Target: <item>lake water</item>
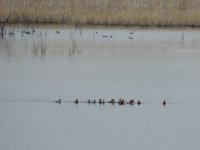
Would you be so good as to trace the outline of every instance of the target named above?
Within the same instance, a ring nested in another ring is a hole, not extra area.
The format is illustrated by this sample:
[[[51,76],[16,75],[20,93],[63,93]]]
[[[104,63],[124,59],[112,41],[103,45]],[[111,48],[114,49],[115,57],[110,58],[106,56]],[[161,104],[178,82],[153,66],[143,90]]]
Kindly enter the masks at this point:
[[[0,150],[63,150],[67,149],[74,150],[80,149],[85,150],[101,150],[105,149],[118,150],[124,149],[129,150],[135,149],[142,150],[189,150],[197,150],[200,146],[200,120],[198,116],[200,110],[200,29],[183,28],[173,29],[150,28],[100,27],[85,27],[75,28],[71,26],[50,26],[45,25],[37,26],[14,25],[6,27],[6,35],[0,38]],[[143,105],[122,105],[124,106],[106,104],[102,105],[82,103],[77,104],[71,103],[77,98],[82,102],[102,98],[107,101],[112,98],[119,99],[119,98],[140,100]],[[60,104],[53,102],[59,98],[64,102]],[[164,99],[167,103],[166,107],[162,105]]]

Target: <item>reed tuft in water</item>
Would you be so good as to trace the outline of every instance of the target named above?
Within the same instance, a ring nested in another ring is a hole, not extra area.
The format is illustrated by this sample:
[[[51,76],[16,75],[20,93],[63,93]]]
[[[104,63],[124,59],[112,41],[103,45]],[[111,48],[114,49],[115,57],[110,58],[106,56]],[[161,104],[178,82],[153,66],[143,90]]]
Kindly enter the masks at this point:
[[[47,47],[46,49],[46,44],[42,41],[39,43],[35,43],[34,42],[32,51],[34,55],[35,56],[39,56],[39,55],[43,56],[46,55]]]

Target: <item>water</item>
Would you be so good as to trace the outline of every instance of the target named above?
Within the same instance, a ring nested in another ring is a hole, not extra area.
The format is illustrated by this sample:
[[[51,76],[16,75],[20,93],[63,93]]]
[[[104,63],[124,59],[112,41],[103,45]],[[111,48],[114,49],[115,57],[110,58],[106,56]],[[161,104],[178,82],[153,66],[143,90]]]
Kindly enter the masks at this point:
[[[19,150],[46,149],[50,150],[79,149],[138,149],[142,150],[179,149],[185,150],[190,149],[198,149],[200,136],[200,120],[197,116],[200,112],[200,83],[200,29],[170,29],[107,27],[87,27],[76,29],[71,26],[35,26],[29,27],[21,25],[16,27],[6,26],[7,33],[14,30],[14,35],[5,35],[0,41],[0,149],[5,150],[15,149]],[[83,103],[76,105],[70,102],[77,98],[84,102],[90,99],[104,98],[106,101],[112,98],[139,99],[145,104],[129,106],[89,104]],[[22,34],[21,31],[35,31],[32,35]],[[58,98],[62,98],[63,103],[59,104],[54,103]],[[165,107],[161,104],[164,99],[169,103]],[[109,37],[103,39],[105,35]]]

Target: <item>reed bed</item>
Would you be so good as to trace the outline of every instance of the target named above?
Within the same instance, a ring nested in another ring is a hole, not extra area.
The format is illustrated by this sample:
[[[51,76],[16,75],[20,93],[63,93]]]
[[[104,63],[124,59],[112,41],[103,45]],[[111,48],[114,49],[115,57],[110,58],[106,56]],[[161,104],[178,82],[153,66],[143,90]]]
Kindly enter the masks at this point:
[[[80,25],[78,24],[101,25],[121,25],[130,26],[134,25],[141,26],[200,26],[200,0],[33,0],[0,0],[0,22],[3,23],[58,23],[73,24]]]

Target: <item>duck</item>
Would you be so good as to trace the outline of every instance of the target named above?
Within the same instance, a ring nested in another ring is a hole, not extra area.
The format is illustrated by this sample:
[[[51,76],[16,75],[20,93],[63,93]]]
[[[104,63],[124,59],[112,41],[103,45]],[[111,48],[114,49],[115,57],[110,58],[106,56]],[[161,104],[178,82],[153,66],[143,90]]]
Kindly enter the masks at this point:
[[[129,101],[130,106],[131,105],[134,105],[134,100],[133,99]]]
[[[127,37],[130,39],[133,39],[133,37],[131,36]]]
[[[100,105],[102,102],[101,97],[98,102]]]
[[[108,38],[108,36],[107,35],[103,35],[102,38]]]
[[[166,105],[166,101],[164,100],[162,104],[165,106]]]
[[[60,104],[62,100],[60,99],[57,100],[53,102],[55,102]]]
[[[124,105],[125,103],[124,99],[119,99],[118,103],[120,104],[118,105]]]
[[[94,100],[90,103],[96,104],[96,100]]]
[[[76,104],[78,104],[78,99],[77,99],[73,102]]]
[[[139,99],[137,103],[139,106],[141,103]]]
[[[115,104],[115,99],[111,99],[110,103],[111,101],[111,104]]]
[[[108,101],[108,103],[115,104],[115,99],[110,99],[112,100]]]
[[[102,101],[102,104],[106,103],[105,102],[104,98]]]

